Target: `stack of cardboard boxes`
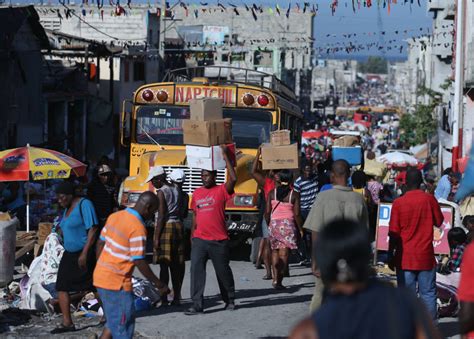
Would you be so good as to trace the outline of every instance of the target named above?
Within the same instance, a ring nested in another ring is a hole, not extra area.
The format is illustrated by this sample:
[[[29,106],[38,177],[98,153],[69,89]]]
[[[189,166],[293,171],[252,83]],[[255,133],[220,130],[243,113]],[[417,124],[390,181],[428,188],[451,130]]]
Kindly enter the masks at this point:
[[[271,133],[270,144],[263,144],[261,150],[262,170],[280,169],[298,169],[299,167],[298,145],[296,143],[292,144],[291,143],[289,130],[279,130]]]
[[[190,101],[190,119],[183,122],[184,143],[186,146],[186,154],[188,166],[194,168],[199,168],[209,170],[214,170],[225,169],[226,166],[220,145],[225,144],[228,150],[228,154],[231,160],[235,163],[235,145],[232,140],[231,126],[232,124],[232,119],[223,119],[222,100],[214,98],[204,98]]]

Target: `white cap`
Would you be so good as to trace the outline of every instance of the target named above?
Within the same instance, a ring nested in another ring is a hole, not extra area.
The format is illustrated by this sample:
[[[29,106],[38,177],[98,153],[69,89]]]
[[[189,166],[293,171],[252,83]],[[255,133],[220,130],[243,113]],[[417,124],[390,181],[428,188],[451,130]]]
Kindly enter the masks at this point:
[[[149,170],[149,174],[145,182],[147,183],[151,181],[154,177],[159,176],[165,174],[163,167],[159,166],[154,166],[156,167],[151,167]]]
[[[186,177],[185,172],[181,169],[175,169],[170,173],[169,178],[172,182],[180,183],[182,183],[185,181]]]
[[[112,171],[110,167],[108,165],[105,164],[101,165],[98,169],[98,174],[102,174],[111,173]]]

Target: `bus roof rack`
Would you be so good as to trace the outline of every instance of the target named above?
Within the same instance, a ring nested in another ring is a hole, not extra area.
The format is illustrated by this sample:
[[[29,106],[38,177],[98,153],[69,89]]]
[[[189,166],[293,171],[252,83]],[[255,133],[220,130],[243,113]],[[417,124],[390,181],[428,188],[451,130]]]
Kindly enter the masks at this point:
[[[256,86],[268,89],[282,96],[295,101],[297,100],[295,93],[284,83],[274,75],[256,70],[227,66],[211,65],[213,66],[201,66],[180,68],[168,71],[164,78],[164,82],[192,82],[193,78],[208,78],[210,83],[225,84],[239,84]]]

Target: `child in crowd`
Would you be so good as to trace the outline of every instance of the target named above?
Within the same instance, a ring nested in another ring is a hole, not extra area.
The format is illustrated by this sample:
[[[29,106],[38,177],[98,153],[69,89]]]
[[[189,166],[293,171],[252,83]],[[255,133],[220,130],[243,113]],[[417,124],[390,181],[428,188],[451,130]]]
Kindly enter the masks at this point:
[[[466,247],[467,236],[465,232],[462,228],[458,227],[453,227],[448,233],[448,241],[450,248],[450,258],[448,262],[447,266],[450,272],[459,272],[465,247]]]

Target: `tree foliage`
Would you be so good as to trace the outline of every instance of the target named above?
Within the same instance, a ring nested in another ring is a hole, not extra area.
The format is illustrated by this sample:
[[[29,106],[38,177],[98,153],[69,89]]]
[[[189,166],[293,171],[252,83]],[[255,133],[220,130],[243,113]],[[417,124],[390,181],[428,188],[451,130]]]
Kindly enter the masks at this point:
[[[388,73],[388,64],[386,59],[381,57],[374,56],[370,56],[366,62],[359,62],[358,67],[359,72],[365,73],[386,74]]]
[[[401,131],[400,138],[402,142],[407,143],[411,146],[425,143],[429,137],[433,136],[437,127],[437,120],[434,114],[435,107],[440,103],[441,97],[441,93],[425,88],[418,88],[418,95],[428,95],[431,99],[429,104],[418,104],[413,114],[407,113],[402,116],[400,120],[400,127]]]

